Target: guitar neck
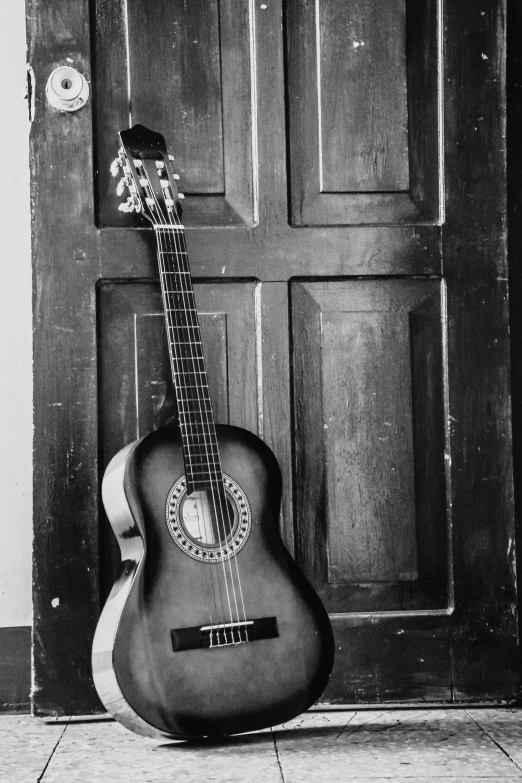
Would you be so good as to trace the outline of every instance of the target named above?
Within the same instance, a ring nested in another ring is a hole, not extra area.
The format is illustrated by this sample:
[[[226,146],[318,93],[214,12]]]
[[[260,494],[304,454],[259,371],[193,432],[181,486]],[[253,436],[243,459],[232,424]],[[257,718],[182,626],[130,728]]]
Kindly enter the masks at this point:
[[[173,225],[166,227],[155,227],[159,269],[172,375],[176,396],[185,463],[187,483],[189,492],[207,487],[211,484],[220,486],[223,482],[208,382],[202,346],[201,335],[190,271],[184,233],[182,226]]]

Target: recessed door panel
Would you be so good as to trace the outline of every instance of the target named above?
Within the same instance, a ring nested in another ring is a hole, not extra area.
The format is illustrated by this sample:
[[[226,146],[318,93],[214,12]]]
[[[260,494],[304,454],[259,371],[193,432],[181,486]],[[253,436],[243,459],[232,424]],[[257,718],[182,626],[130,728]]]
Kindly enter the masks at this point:
[[[123,446],[178,418],[168,353],[160,288],[157,282],[113,283],[106,281],[99,286],[98,311],[100,330],[100,399],[101,420],[100,465],[102,472],[110,460]],[[247,282],[243,284],[195,284],[195,290],[214,417],[217,423],[231,423],[258,433],[260,412],[258,397],[256,321],[256,283]],[[102,532],[104,559],[103,585],[105,595],[114,582],[120,551],[106,522]]]
[[[290,177],[290,221],[294,226],[399,223],[436,223],[441,220],[440,191],[442,182],[441,169],[440,128],[442,120],[438,98],[441,72],[439,23],[440,9],[437,0],[394,0],[377,4],[369,0],[346,3],[341,0],[318,0],[314,3],[290,0],[286,8]]]
[[[296,282],[292,287],[293,362],[296,445],[296,528],[300,560],[332,612],[448,609],[451,577],[448,553],[445,474],[443,461],[445,438],[441,281],[380,281]]]
[[[192,2],[154,2],[121,0],[111,3],[96,0],[93,4],[96,21],[95,58],[97,91],[96,102],[96,145],[98,197],[98,219],[103,226],[134,226],[136,221],[120,211],[108,168],[117,148],[117,132],[139,122],[163,134],[185,191],[185,222],[189,225],[242,225],[255,223],[254,182],[257,175],[253,166],[254,135],[251,55],[253,35],[251,9],[248,3]]]

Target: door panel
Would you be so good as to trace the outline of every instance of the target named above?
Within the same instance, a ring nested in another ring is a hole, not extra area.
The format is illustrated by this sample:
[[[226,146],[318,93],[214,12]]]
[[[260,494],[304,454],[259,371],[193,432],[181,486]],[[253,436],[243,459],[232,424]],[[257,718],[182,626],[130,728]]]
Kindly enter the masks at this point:
[[[341,0],[318,0],[315,4],[291,0],[287,4],[287,33],[289,144],[291,175],[290,189],[291,221],[295,226],[385,223],[427,223],[440,221],[441,159],[440,139],[441,123],[438,100],[441,69],[440,7],[436,0],[394,0],[380,5],[368,0],[346,3]]]
[[[100,410],[100,467],[103,472],[111,458],[125,445],[177,418],[177,409],[171,374],[165,331],[161,292],[157,282],[107,282],[101,282],[98,291]],[[257,346],[259,285],[251,281],[214,284],[196,283],[195,290],[215,422],[240,426],[257,434],[259,430],[260,412]],[[106,520],[102,529],[102,544],[104,571],[101,578],[103,594],[107,595],[114,582],[120,557],[117,544]]]
[[[95,110],[98,199],[98,219],[102,225],[134,227],[137,219],[117,210],[119,201],[108,169],[115,155],[114,141],[119,130],[139,122],[163,134],[187,195],[185,221],[192,225],[251,225],[255,220],[254,185],[256,173],[253,167],[254,132],[252,97],[252,19],[249,3],[190,2],[190,10],[185,3],[164,1],[151,4],[144,0],[130,3],[125,0],[108,3],[101,0],[93,2],[96,25],[94,44],[96,82],[98,91]]]
[[[296,493],[297,549],[299,561],[332,612],[432,609],[448,609],[451,577],[447,546],[446,481],[444,466],[445,421],[444,410],[444,371],[442,359],[442,293],[440,280],[359,281],[299,282],[292,286],[293,373],[296,444]]]
[[[108,459],[125,443],[162,424],[175,413],[162,334],[154,236],[141,220],[120,212],[108,165],[117,153],[117,130],[139,121],[164,133],[186,192],[184,219],[217,417],[258,432],[274,450],[283,472],[282,536],[329,606],[336,636],[337,662],[323,701],[338,704],[356,701],[510,699],[518,693],[505,229],[505,1],[392,0],[377,12],[370,1],[302,0],[131,3],[100,0],[29,2],[29,58],[36,77],[31,143],[35,307],[34,674],[33,702],[36,714],[83,714],[100,710],[90,677],[90,647],[102,596],[113,574],[115,553],[99,501],[99,483]],[[90,102],[76,114],[57,113],[44,99],[48,73],[63,63],[84,72],[93,86]]]

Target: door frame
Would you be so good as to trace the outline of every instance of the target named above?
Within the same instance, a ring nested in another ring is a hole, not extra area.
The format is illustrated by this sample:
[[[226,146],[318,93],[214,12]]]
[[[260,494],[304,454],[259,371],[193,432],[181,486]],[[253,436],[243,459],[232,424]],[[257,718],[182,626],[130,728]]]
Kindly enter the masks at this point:
[[[508,324],[505,122],[505,68],[506,0],[485,0],[478,8],[466,0],[446,0],[443,7],[444,65],[444,157],[446,220],[443,227],[370,227],[362,238],[360,227],[291,229],[288,224],[286,174],[271,161],[285,159],[285,134],[277,122],[259,137],[259,190],[261,222],[256,227],[223,234],[217,248],[214,230],[189,231],[189,247],[196,276],[216,278],[232,243],[246,264],[230,268],[231,276],[259,276],[260,259],[268,259],[263,279],[278,283],[277,261],[288,260],[292,276],[307,277],[315,270],[307,252],[308,236],[324,237],[326,275],[356,276],[362,251],[376,276],[409,274],[424,258],[424,274],[443,273],[448,289],[449,414],[454,452],[450,464],[455,608],[448,616],[444,632],[427,622],[422,630],[408,629],[413,650],[421,635],[436,636],[445,660],[452,660],[451,679],[443,686],[451,699],[466,701],[509,699],[518,694],[518,668]],[[34,545],[33,708],[36,715],[87,714],[101,710],[90,676],[90,645],[99,610],[97,509],[99,504],[96,333],[96,281],[112,276],[110,265],[102,266],[101,244],[126,244],[124,231],[103,236],[95,224],[92,101],[77,114],[63,115],[50,108],[44,96],[48,73],[69,60],[91,80],[91,15],[88,0],[78,2],[27,0],[29,61],[34,73],[34,116],[31,129],[31,173],[34,291]],[[268,117],[284,117],[284,66],[281,0],[275,0],[267,10],[256,7],[257,96]],[[364,646],[399,639],[409,619],[390,613],[362,632],[363,617],[353,622],[353,635],[361,635]],[[148,237],[141,231],[144,253],[129,266],[129,277],[153,277]],[[328,254],[333,236],[343,238],[343,252]],[[400,700],[401,672],[397,670],[391,695]],[[71,161],[67,174],[57,177],[65,161]]]

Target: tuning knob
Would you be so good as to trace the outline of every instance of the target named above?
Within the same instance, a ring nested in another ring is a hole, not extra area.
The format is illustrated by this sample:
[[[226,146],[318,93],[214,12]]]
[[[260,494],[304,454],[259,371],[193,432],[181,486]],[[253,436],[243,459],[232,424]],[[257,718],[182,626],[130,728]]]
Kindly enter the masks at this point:
[[[178,191],[178,196],[180,200],[184,200],[185,199],[185,195],[182,193]]]
[[[119,158],[119,156],[112,161],[110,168],[111,175],[114,177],[118,176],[120,167],[121,167],[121,162]]]
[[[176,173],[174,173],[173,176],[174,180],[178,181],[180,179],[180,175]]]
[[[132,196],[129,196],[126,202],[120,203],[118,207],[118,210],[124,212],[132,212],[135,210],[136,206],[134,200]]]
[[[127,185],[126,177],[122,177],[118,183],[116,190],[117,195],[120,196],[123,194],[124,190]]]

